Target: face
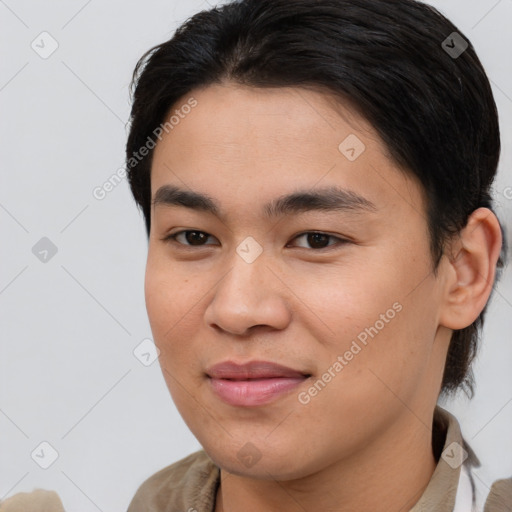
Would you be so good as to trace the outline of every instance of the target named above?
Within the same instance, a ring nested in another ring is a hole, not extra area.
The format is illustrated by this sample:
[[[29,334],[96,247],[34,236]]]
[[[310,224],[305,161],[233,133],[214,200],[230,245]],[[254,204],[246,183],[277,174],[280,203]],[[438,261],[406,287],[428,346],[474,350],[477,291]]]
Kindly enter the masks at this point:
[[[299,478],[362,452],[370,443],[375,447],[395,430],[423,417],[427,421],[438,395],[448,338],[439,325],[442,274],[433,276],[424,204],[420,186],[391,161],[374,129],[348,108],[336,104],[328,95],[297,88],[260,89],[224,84],[195,90],[172,109],[196,101],[155,147],[151,178],[153,205],[145,287],[147,310],[164,377],[175,403],[185,422],[216,463],[231,472],[258,478]],[[207,196],[198,202],[177,193],[177,189]]]

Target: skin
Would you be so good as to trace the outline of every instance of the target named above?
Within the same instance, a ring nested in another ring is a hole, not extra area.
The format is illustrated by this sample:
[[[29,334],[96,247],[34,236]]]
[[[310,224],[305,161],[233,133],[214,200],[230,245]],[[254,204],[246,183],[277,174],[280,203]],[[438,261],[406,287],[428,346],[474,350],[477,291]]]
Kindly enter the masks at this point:
[[[193,91],[174,108],[193,96],[198,105],[156,145],[150,182],[153,196],[162,185],[175,185],[207,194],[219,203],[225,218],[179,206],[158,205],[153,207],[145,286],[147,310],[164,377],[174,401],[187,425],[222,472],[215,511],[406,511],[418,501],[436,466],[431,447],[433,413],[440,390],[443,369],[451,333],[475,320],[489,298],[501,241],[498,220],[488,209],[475,210],[460,237],[453,241],[434,276],[421,186],[393,163],[374,129],[346,105],[337,104],[326,94],[298,88],[259,89],[225,83]],[[253,360],[272,361],[312,375],[297,388],[265,406],[242,408],[223,403],[212,391],[205,369],[226,359],[242,363]],[[262,204],[298,188],[313,189],[333,184],[360,194],[375,204],[376,210],[361,212],[309,212],[268,220],[261,215]],[[352,344],[358,334],[374,324],[396,302],[403,307],[333,379],[305,405],[298,400]],[[365,151],[352,162],[337,147],[351,133],[364,143]],[[237,254],[236,248],[251,235],[264,251],[250,264]],[[207,234],[199,246],[182,234],[173,242],[163,238],[182,230],[200,231]],[[250,467],[236,456],[249,441],[260,459]],[[318,231],[334,236],[317,247],[303,233]]]

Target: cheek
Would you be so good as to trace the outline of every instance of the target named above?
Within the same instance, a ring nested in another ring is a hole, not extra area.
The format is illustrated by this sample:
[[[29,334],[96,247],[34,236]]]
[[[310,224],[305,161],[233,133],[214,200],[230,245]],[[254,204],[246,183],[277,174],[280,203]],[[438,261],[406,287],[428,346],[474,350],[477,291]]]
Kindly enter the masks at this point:
[[[364,397],[376,407],[389,407],[394,403],[409,403],[418,391],[418,387],[430,370],[435,331],[435,313],[425,296],[422,301],[417,297],[398,295],[399,299],[391,303],[392,295],[388,300],[384,294],[379,301],[375,296],[375,302],[380,303],[381,307],[368,316],[366,325],[360,327],[347,339],[352,344],[343,353],[345,360],[350,359],[346,367],[344,387],[348,400],[358,407],[358,398]]]
[[[322,372],[332,366],[341,355],[344,377],[335,380],[340,384],[349,382],[356,384],[355,389],[364,394],[363,389],[371,395],[378,390],[373,387],[385,387],[384,383],[379,383],[379,377],[393,389],[400,390],[408,382],[415,382],[414,374],[424,371],[431,349],[436,326],[436,298],[432,278],[424,279],[428,274],[427,268],[411,267],[386,263],[382,257],[373,264],[369,261],[356,272],[336,272],[327,279],[310,280],[297,290],[297,295],[307,297],[307,308],[302,319],[309,318],[311,323],[306,326],[323,345],[323,354],[318,368]]]
[[[193,312],[190,308],[190,291],[184,284],[184,279],[180,279],[167,269],[165,271],[148,257],[145,280],[145,293],[146,307],[154,341],[160,352],[159,361],[162,373],[172,398],[179,410],[186,412],[194,401],[189,399],[194,390],[194,386],[186,383],[191,378],[187,372],[190,367],[190,363],[196,356],[190,343],[184,342],[197,324],[193,317]]]
[[[176,300],[176,295],[173,291],[172,281],[166,276],[159,272],[157,267],[148,261],[145,278],[145,299],[148,316],[155,339],[156,344],[160,344],[164,333],[174,325],[177,319]]]
[[[344,349],[340,342],[350,345],[350,340],[354,339],[361,333],[363,342],[366,330],[377,324],[377,331],[387,330],[388,324],[395,323],[403,294],[399,276],[395,277],[390,270],[382,265],[371,265],[368,259],[362,258],[366,264],[335,267],[331,267],[306,279],[295,279],[293,283],[294,294],[301,299],[297,304],[301,307],[300,322],[308,318],[309,327],[316,330],[316,337],[327,345],[337,349]]]
[[[177,343],[177,335],[182,337],[189,327],[193,314],[193,309],[191,305],[195,297],[191,296],[192,292],[183,278],[180,279],[178,275],[164,264],[159,262],[156,258],[148,256],[145,278],[145,300],[148,317],[153,335],[154,341],[160,351],[160,362],[168,365],[175,360],[175,356],[179,357],[179,351],[187,347],[182,343]],[[173,358],[170,356],[171,349]]]
[[[185,324],[188,316],[193,316],[194,312],[193,308],[200,300],[202,295],[201,291],[191,284],[189,277],[183,275],[178,267],[158,252],[150,249],[146,266],[145,281],[145,298],[148,315],[152,328],[160,335],[169,331],[169,336],[175,331],[179,321],[179,329],[181,330]]]

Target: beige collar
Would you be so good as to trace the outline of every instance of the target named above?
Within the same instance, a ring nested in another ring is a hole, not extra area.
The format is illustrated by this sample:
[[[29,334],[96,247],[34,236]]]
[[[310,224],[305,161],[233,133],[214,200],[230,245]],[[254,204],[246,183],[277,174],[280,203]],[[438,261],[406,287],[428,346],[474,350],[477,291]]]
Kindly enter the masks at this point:
[[[409,512],[452,512],[455,507],[455,500],[460,481],[462,462],[468,468],[473,466],[477,468],[480,464],[475,454],[463,439],[459,424],[455,417],[447,411],[437,406],[434,413],[433,444],[434,455],[437,461],[437,466],[427,486],[419,500]]]

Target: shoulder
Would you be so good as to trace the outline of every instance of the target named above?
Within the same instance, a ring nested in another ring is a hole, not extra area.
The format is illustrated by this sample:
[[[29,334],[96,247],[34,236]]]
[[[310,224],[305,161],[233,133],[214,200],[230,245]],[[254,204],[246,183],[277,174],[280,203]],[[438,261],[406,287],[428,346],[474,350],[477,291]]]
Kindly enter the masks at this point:
[[[62,501],[56,492],[42,489],[36,489],[31,492],[24,492],[16,494],[5,500],[0,502],[0,512],[42,512],[50,510],[53,512],[64,512]]]
[[[512,477],[507,479],[498,480],[493,483],[485,504],[484,512],[509,512],[512,508]]]
[[[204,450],[200,450],[166,467],[154,474],[142,483],[135,494],[130,504],[127,512],[174,512],[178,510],[185,512],[211,512],[214,506],[216,493],[220,477],[219,469],[208,456]]]

